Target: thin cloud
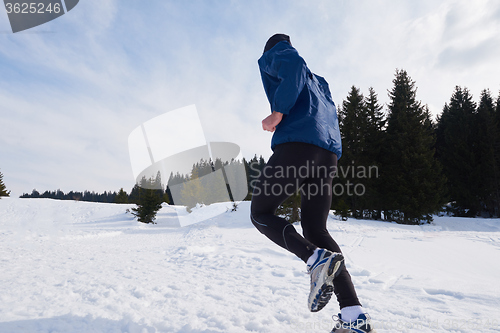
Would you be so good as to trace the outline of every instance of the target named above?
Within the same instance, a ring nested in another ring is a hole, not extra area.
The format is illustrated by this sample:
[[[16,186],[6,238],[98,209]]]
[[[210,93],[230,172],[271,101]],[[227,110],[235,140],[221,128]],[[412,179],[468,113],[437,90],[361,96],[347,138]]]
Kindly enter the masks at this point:
[[[207,141],[232,141],[240,146],[245,157],[250,158],[255,154],[269,156],[271,135],[262,131],[260,121],[271,112],[261,84],[257,63],[267,38],[277,32],[287,33],[312,70],[328,80],[335,103],[341,104],[353,83],[366,93],[372,85],[383,103],[388,102],[387,89],[391,89],[395,68],[405,68],[418,84],[417,98],[430,107],[432,113],[438,114],[457,84],[469,87],[476,97],[483,88],[499,91],[500,69],[496,64],[500,51],[498,45],[500,6],[493,1],[417,1],[339,1],[321,0],[313,4],[300,1],[146,2],[85,0],[69,13],[34,30],[55,32],[50,34],[0,34],[0,118],[4,129],[0,141],[0,163],[5,183],[15,196],[34,189],[91,190],[100,191],[132,188],[134,182],[128,155],[127,138],[131,131],[145,121],[169,111],[196,103]],[[0,15],[0,29],[8,30],[7,18]]]

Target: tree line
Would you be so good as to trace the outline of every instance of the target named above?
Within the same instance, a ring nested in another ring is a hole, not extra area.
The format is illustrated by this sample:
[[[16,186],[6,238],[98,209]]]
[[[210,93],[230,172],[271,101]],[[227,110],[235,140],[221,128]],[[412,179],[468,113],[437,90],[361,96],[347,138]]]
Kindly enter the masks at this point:
[[[240,168],[243,164],[246,175],[246,190],[248,194],[245,200],[251,200],[251,180],[256,177],[256,173],[260,172],[265,165],[264,158],[255,156],[251,160],[234,160],[224,163],[218,158],[214,161],[202,159],[194,164],[190,173],[185,175],[179,173],[171,174],[166,184],[162,181],[160,171],[156,176],[149,179],[143,177],[131,190],[129,195],[122,187],[118,192],[105,192],[101,194],[89,191],[79,192],[71,191],[65,194],[62,190],[39,192],[35,189],[30,194],[24,193],[20,198],[48,198],[62,200],[70,200],[115,203],[130,203],[138,205],[130,211],[140,222],[149,223],[154,223],[157,211],[161,209],[162,203],[175,203],[185,205],[189,211],[199,203],[209,205],[216,202],[233,201],[232,191],[239,190],[231,187],[227,183],[238,184],[236,178],[242,177]],[[214,172],[222,169],[226,172]]]
[[[262,169],[265,165],[264,157],[255,155],[253,158],[248,160],[243,157],[242,161],[234,160],[230,162],[223,163],[219,160],[214,161],[202,159],[193,165],[190,174],[171,174],[167,183],[163,182],[159,173],[154,179],[148,179],[144,178],[132,187],[129,193],[122,188],[118,191],[106,191],[102,193],[98,193],[93,191],[70,191],[66,193],[59,189],[51,191],[47,190],[41,193],[34,188],[31,193],[24,193],[19,198],[46,198],[62,200],[70,200],[96,202],[111,203],[129,203],[136,204],[141,201],[141,197],[147,193],[147,190],[152,190],[161,202],[170,203],[174,203],[173,196],[170,188],[177,185],[186,184],[182,189],[186,192],[181,194],[184,202],[189,206],[193,207],[197,202],[189,202],[188,197],[195,197],[199,200],[198,202],[208,205],[215,202],[220,202],[216,198],[226,197],[228,192],[230,192],[226,186],[220,189],[220,184],[226,184],[225,180],[218,177],[205,177],[223,166],[243,164],[247,180],[248,194],[245,200],[251,200],[251,182]],[[225,176],[231,179],[242,175],[232,173],[226,173]],[[0,185],[4,185],[0,178]],[[198,178],[201,182],[195,182]]]
[[[105,191],[102,193],[97,193],[93,191],[85,191],[81,192],[77,191],[71,191],[64,193],[61,189],[50,191],[47,190],[41,193],[34,188],[31,193],[23,193],[19,198],[46,198],[62,200],[70,200],[81,201],[94,202],[111,203],[115,202],[115,200],[118,194],[116,191],[112,192]]]
[[[376,166],[379,171],[375,177],[359,177],[357,172],[339,172],[338,184],[361,184],[364,190],[363,195],[350,195],[346,193],[334,197],[332,207],[346,217],[381,219],[408,224],[416,224],[432,221],[432,215],[446,207],[447,212],[455,216],[499,217],[500,193],[500,94],[495,102],[490,91],[486,89],[482,91],[479,104],[475,103],[468,89],[457,86],[437,119],[433,120],[426,105],[416,99],[416,84],[405,70],[396,70],[393,87],[389,92],[390,101],[385,113],[374,90],[370,88],[366,97],[354,85],[338,110],[344,155],[339,161],[339,170]]]
[[[500,94],[495,100],[488,88],[482,91],[479,103],[475,103],[471,94],[467,88],[457,86],[437,118],[433,120],[427,105],[416,99],[417,85],[405,70],[396,70],[392,89],[388,90],[389,102],[385,107],[381,105],[373,88],[369,88],[365,97],[357,86],[352,86],[346,98],[337,108],[342,139],[343,154],[338,163],[338,172],[333,185],[332,209],[345,220],[349,217],[384,220],[407,224],[418,224],[431,221],[434,214],[446,208],[449,214],[456,216],[470,216],[498,217],[500,213]],[[193,207],[198,201],[207,204],[218,201],[217,196],[225,197],[230,188],[212,186],[208,181],[229,183],[226,179],[203,177],[225,165],[220,161],[199,160],[188,175],[171,174],[166,185],[159,178],[144,180],[133,187],[129,194],[125,191],[97,193],[88,191],[80,192],[45,191],[42,195],[36,190],[21,197],[139,204],[145,198],[150,198],[156,206],[161,202],[171,203],[175,201],[171,189],[174,185],[185,184],[176,198],[195,198],[187,205]],[[262,171],[265,165],[264,157],[255,155],[252,159],[230,162],[243,163],[246,171],[248,194],[245,200],[251,200],[252,182]],[[291,221],[300,220],[300,194],[286,200],[277,212]]]

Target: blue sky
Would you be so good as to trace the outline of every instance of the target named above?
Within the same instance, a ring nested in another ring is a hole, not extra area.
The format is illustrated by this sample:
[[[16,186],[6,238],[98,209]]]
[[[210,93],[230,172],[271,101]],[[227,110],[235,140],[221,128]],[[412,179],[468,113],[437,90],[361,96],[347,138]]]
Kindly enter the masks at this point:
[[[269,156],[271,134],[262,131],[260,122],[270,111],[261,83],[257,63],[267,38],[278,32],[287,33],[312,71],[327,78],[335,103],[341,104],[353,84],[366,94],[371,85],[378,94],[381,103],[388,103],[387,90],[391,88],[396,68],[405,69],[416,82],[418,99],[427,104],[434,115],[439,114],[457,85],[468,87],[477,101],[482,89],[489,88],[496,98],[500,90],[500,3],[494,0],[466,1],[337,0],[313,1],[173,1],[82,0],[74,9],[56,20],[23,32],[12,34],[5,9],[0,9],[0,169],[7,187],[15,197],[32,190],[118,190],[123,186],[128,192],[134,183],[127,146],[128,134],[143,122],[169,111],[195,103],[208,141],[227,141],[239,144],[245,157],[256,155]]]

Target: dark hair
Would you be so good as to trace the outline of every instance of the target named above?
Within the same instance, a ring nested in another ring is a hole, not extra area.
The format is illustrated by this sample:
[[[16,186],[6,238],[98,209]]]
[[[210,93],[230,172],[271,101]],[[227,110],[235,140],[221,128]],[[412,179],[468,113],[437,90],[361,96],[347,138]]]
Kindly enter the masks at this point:
[[[266,43],[264,50],[264,53],[268,51],[281,41],[286,41],[291,45],[290,37],[288,35],[284,34],[280,34],[278,33],[269,38],[267,42]]]

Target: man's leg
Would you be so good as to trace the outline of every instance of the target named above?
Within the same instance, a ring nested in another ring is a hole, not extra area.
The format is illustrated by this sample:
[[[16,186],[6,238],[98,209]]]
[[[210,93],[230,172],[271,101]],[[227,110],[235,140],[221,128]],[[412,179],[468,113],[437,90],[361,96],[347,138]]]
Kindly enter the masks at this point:
[[[301,203],[301,217],[304,237],[312,243],[321,248],[327,249],[333,252],[341,253],[341,249],[331,236],[327,229],[327,221],[332,199],[332,183],[333,179],[330,174],[320,174],[322,170],[326,169],[321,167],[325,165],[329,171],[331,166],[336,166],[337,160],[336,155],[325,151],[318,151],[319,154],[325,154],[324,158],[316,158],[316,164],[317,168],[316,177],[310,178],[304,182]],[[341,309],[350,306],[360,305],[350,275],[345,267],[333,281],[335,293]]]
[[[304,179],[296,178],[297,172],[294,173],[293,170],[297,171],[300,166],[306,165],[307,157],[304,149],[294,149],[298,146],[294,144],[284,144],[276,147],[275,151],[267,163],[264,171],[260,176],[258,180],[253,182],[254,188],[251,205],[251,218],[252,222],[258,230],[278,245],[295,254],[305,262],[313,253],[317,246],[310,242],[300,235],[292,225],[284,219],[275,215],[276,210],[280,204],[297,191]]]

